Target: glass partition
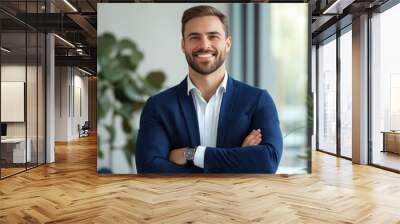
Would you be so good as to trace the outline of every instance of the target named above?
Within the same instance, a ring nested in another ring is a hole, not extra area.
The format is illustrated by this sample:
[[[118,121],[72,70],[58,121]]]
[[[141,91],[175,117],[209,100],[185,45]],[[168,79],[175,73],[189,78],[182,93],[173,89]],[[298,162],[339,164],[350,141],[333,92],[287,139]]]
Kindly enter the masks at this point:
[[[25,104],[26,94],[26,79],[27,69],[26,62],[27,58],[26,45],[26,32],[21,32],[1,33],[1,43],[2,49],[1,54],[1,107],[0,105],[2,126],[1,153],[2,169],[0,174],[4,177],[26,170],[26,161],[30,162],[31,152],[26,150],[27,145],[26,138],[26,108]]]
[[[37,123],[38,119],[37,118],[38,114],[37,107],[38,88],[37,87],[38,65],[37,67],[38,60],[37,53],[37,46],[38,36],[36,32],[28,32],[27,35],[27,84],[27,96],[26,100],[27,108],[26,106],[27,114],[27,150],[30,151],[29,158],[27,165],[28,168],[32,167],[37,165],[37,159],[38,155],[37,150],[37,127],[38,127]]]
[[[29,25],[13,17],[12,14],[6,14],[0,11],[0,37],[1,55],[0,59],[1,103],[0,107],[1,129],[0,160],[0,177],[1,179],[37,166],[39,164],[45,163],[45,63],[46,56],[45,47],[45,35]],[[40,13],[44,12],[43,6],[45,1],[19,1],[17,5],[13,2],[5,2],[1,1],[0,7],[13,8],[17,16],[23,16],[25,12],[32,13]]]

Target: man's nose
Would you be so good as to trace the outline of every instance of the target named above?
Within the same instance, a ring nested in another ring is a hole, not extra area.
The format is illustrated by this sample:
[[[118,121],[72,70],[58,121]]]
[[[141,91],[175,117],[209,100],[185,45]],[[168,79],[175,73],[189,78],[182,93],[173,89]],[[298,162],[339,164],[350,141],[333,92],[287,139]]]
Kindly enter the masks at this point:
[[[210,42],[207,37],[208,36],[202,36],[199,45],[200,43],[200,47],[203,49],[209,49],[211,46]]]

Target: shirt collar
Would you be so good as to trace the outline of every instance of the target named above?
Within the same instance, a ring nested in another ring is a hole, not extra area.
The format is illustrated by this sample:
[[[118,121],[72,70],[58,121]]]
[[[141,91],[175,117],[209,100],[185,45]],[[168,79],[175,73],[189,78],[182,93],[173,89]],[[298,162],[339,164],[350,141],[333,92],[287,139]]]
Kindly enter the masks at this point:
[[[188,74],[187,77],[187,95],[190,95],[191,90],[199,91],[197,87],[193,84]],[[221,88],[223,92],[227,92],[226,91],[228,76],[227,72],[225,70],[224,78],[220,85],[217,89],[217,91],[220,91]]]

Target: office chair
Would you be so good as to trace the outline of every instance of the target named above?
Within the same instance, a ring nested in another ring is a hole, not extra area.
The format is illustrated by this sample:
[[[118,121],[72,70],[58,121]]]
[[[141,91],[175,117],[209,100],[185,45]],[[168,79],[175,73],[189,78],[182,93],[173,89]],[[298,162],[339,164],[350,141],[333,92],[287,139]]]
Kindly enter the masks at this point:
[[[82,137],[86,137],[90,134],[88,132],[90,128],[89,121],[85,121],[84,125],[81,126],[83,127],[79,127],[81,125],[78,125],[79,132],[79,138]]]

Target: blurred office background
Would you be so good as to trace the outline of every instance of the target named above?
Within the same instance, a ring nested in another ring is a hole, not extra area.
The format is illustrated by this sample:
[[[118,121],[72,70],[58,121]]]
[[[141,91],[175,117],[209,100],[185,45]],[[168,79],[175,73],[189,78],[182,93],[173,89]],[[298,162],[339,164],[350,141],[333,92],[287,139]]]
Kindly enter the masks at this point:
[[[284,151],[278,173],[308,173],[311,168],[309,127],[312,127],[312,115],[308,116],[311,107],[307,107],[307,99],[311,102],[313,98],[307,97],[308,75],[308,51],[309,47],[308,38],[308,4],[297,3],[293,4],[285,3],[263,4],[244,4],[238,3],[232,4],[221,3],[217,4],[208,4],[217,8],[229,17],[233,43],[227,64],[228,73],[236,79],[267,90],[272,96],[276,104],[280,118],[282,133],[284,137]],[[98,25],[97,30],[98,36],[108,32],[113,34],[118,39],[127,38],[134,41],[144,54],[144,58],[137,69],[137,74],[145,74],[151,71],[160,70],[167,74],[163,89],[171,87],[179,83],[186,75],[188,70],[186,61],[180,47],[181,35],[181,17],[185,9],[200,4],[98,4]],[[102,158],[98,158],[98,169],[108,168],[114,173],[133,173],[137,170],[128,163],[123,150],[110,150],[99,143]],[[134,119],[137,126],[140,114],[136,112]]]

